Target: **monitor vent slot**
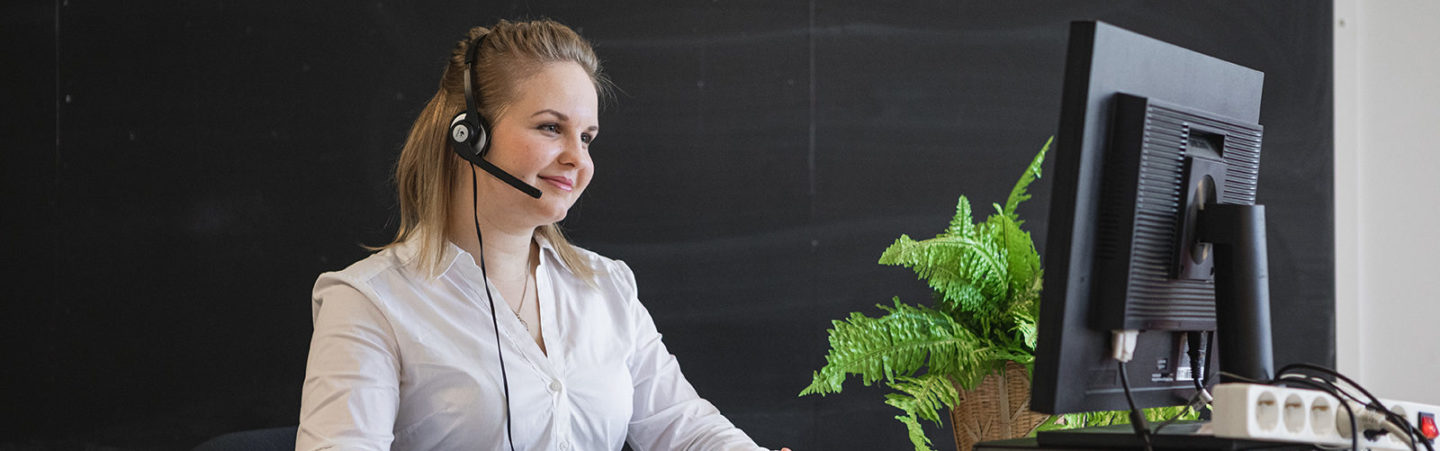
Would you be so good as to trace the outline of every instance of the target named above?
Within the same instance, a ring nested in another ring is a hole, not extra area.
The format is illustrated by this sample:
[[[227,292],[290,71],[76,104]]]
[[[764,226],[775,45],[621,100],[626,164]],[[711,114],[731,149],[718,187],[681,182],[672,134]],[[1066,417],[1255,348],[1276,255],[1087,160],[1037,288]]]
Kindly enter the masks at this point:
[[[1146,112],[1138,171],[1129,277],[1126,292],[1127,303],[1125,324],[1138,325],[1147,330],[1189,330],[1213,328],[1215,320],[1213,281],[1170,279],[1170,269],[1178,233],[1182,193],[1181,189],[1187,145],[1192,127],[1225,136],[1221,158],[1228,166],[1224,192],[1219,195],[1224,203],[1254,205],[1258,176],[1261,130],[1249,126],[1209,118],[1150,102]],[[1112,203],[1120,199],[1105,199]]]

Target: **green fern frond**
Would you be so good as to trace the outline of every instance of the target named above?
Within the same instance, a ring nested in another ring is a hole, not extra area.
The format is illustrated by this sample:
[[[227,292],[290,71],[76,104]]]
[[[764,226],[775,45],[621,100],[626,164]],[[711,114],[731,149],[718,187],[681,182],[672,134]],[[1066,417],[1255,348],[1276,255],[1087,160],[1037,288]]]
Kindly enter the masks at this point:
[[[931,442],[926,435],[916,415],[912,413],[908,413],[905,415],[897,415],[894,418],[902,422],[907,428],[907,435],[916,451],[935,451],[929,446]]]
[[[899,392],[886,395],[886,403],[907,412],[916,414],[919,418],[927,420],[937,425],[942,425],[940,413],[953,408],[959,401],[959,392],[946,376],[935,373],[929,373],[916,377],[897,377],[895,381],[886,385]]]
[[[956,212],[945,232],[941,235],[956,237],[968,237],[972,238],[976,236],[976,228],[973,222],[973,218],[970,204],[966,196],[961,195],[957,203]]]
[[[1013,295],[1014,301],[1002,315],[1010,321],[1006,332],[1027,351],[1033,353],[1038,340],[1038,308],[1040,279],[1038,273],[1030,285],[1030,286]]]
[[[1023,311],[1027,313],[1028,317],[1033,318],[1038,318],[1039,305],[1043,283],[1044,271],[1041,269],[1034,273],[1029,286],[1013,294],[1015,300],[1012,306],[1012,311],[1019,312]]]
[[[848,374],[858,375],[866,386],[878,380],[893,382],[897,376],[909,376],[924,367],[937,374],[950,374],[976,368],[993,357],[994,351],[945,313],[931,308],[906,305],[895,298],[893,307],[877,306],[888,313],[880,318],[869,318],[855,311],[846,321],[832,321],[834,327],[829,330],[830,351],[826,357],[827,364],[812,375],[812,382],[799,395],[838,393]]]
[[[1039,427],[1037,431],[1130,424],[1129,411],[1125,410],[1117,411],[1081,412],[1053,416]],[[1173,406],[1142,409],[1147,421],[1153,423],[1159,423],[1173,419],[1186,420],[1194,420],[1199,418],[1199,413],[1185,406]]]
[[[1019,204],[1032,197],[1027,192],[1028,186],[1036,179],[1041,178],[1041,167],[1045,155],[1053,142],[1053,135],[1047,141],[1023,173],[1010,193],[1002,213],[1018,224],[1023,224],[1016,213]]]
[[[904,415],[894,417],[906,425],[911,441],[917,450],[928,449],[931,443],[918,423],[918,419],[928,420],[937,425],[941,425],[940,412],[946,412],[959,403],[959,392],[946,376],[934,373],[928,373],[918,377],[897,377],[895,381],[887,384],[899,393],[886,394],[886,403],[903,411]]]
[[[1037,344],[1038,336],[1038,326],[1032,317],[1027,319],[1022,319],[1017,321],[1012,331],[1021,338],[1022,343],[1033,352]]]
[[[999,306],[994,303],[995,299],[1004,297],[1007,290],[1008,260],[1002,245],[984,234],[972,236],[941,235],[931,239],[916,241],[904,234],[882,253],[879,263],[883,264],[904,266],[910,268],[933,289],[942,294],[945,301],[955,304],[961,311],[992,311]]]
[[[991,215],[987,222],[987,228],[997,235],[995,240],[1004,244],[1007,268],[1006,275],[1006,289],[1005,300],[1014,301],[1017,295],[1030,288],[1036,275],[1040,270],[1040,264],[1039,257],[1030,234],[1022,230],[1019,225],[1008,216],[1001,214]]]

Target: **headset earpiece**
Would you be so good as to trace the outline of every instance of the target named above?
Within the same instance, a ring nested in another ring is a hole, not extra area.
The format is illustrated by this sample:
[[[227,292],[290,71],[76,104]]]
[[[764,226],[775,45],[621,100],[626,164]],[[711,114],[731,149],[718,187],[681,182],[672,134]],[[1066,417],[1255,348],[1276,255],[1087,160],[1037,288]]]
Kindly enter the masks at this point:
[[[469,119],[468,113],[463,112],[458,114],[452,119],[449,131],[450,139],[457,153],[467,160],[473,161],[472,157],[482,157],[487,153],[489,145],[488,129],[483,124],[477,124]]]

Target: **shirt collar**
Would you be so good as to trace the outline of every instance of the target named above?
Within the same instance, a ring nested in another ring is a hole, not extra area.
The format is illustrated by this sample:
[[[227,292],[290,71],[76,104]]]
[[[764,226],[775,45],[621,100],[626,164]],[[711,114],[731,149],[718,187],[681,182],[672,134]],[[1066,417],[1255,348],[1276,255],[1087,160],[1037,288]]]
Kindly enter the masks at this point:
[[[401,265],[410,267],[420,272],[421,263],[417,259],[425,239],[420,236],[413,236],[394,248],[394,255]],[[444,240],[441,250],[442,254],[437,267],[436,275],[447,273],[464,251],[448,240]]]
[[[474,260],[468,252],[449,240],[445,240],[442,249],[442,254],[437,274],[443,274],[449,272],[457,262],[462,261],[461,256]],[[567,270],[572,270],[560,256],[553,243],[541,233],[534,233],[533,238],[540,248],[540,258]],[[396,255],[403,264],[408,265],[415,263],[414,259],[418,256],[421,239],[411,239],[400,245],[396,250]]]
[[[568,271],[574,272],[560,256],[553,243],[543,234],[538,232],[534,234],[534,239],[540,248],[540,257],[544,262],[547,258],[553,264]]]

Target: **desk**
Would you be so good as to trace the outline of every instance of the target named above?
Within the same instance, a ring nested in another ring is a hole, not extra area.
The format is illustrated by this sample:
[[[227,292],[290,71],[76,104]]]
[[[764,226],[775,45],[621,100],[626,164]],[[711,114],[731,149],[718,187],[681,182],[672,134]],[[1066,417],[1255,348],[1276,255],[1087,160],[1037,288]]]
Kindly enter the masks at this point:
[[[1028,450],[1080,451],[1126,449],[1143,449],[1143,445],[1129,425],[1110,426],[1068,430],[1042,432],[1043,437],[982,442],[973,446],[975,451]],[[1196,434],[1201,422],[1171,424],[1152,437],[1153,449],[1159,450],[1311,450],[1311,446],[1294,444],[1217,438],[1212,435]]]
[[[977,443],[973,449],[975,451],[1002,451],[1025,450],[1070,451],[1098,451],[1103,450],[1107,451],[1127,448],[1107,447],[1053,446],[1040,446],[1034,438],[1022,438],[1024,439],[1001,440]],[[1255,446],[1249,447],[1228,447],[1224,446],[1212,447],[1193,446],[1183,447],[1171,447],[1155,446],[1154,450],[1163,450],[1182,449],[1186,450],[1205,449],[1230,450],[1253,450],[1257,449],[1272,450],[1313,450],[1313,447],[1290,444],[1267,443],[1261,442],[1250,442]]]

